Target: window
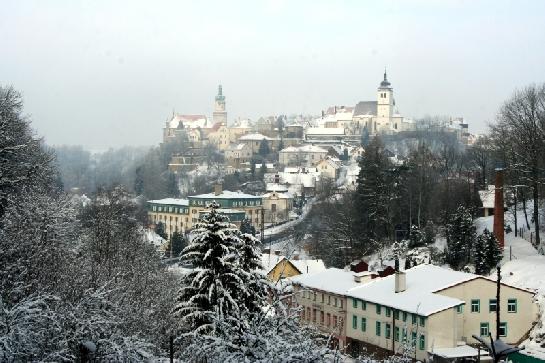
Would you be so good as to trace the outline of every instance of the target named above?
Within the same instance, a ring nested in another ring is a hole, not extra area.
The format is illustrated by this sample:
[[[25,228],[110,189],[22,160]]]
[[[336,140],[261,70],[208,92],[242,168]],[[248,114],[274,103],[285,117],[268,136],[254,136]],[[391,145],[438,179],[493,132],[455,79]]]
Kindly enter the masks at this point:
[[[420,326],[423,327],[425,326],[425,322],[426,318],[421,316],[419,320],[420,322]]]
[[[480,312],[480,300],[478,299],[475,299],[471,300],[471,312]]]
[[[480,336],[488,337],[487,336],[489,335],[489,323],[487,322],[485,323],[480,323],[480,333],[479,331]]]
[[[317,295],[315,291],[313,294],[313,301],[316,301],[316,295]]]
[[[416,325],[417,324],[417,320],[418,316],[415,314],[411,314],[412,316],[410,317],[412,317],[411,321],[413,325]]]
[[[358,319],[356,315],[353,315],[352,323],[352,327],[355,331],[357,328],[357,323]]]
[[[340,299],[340,308],[343,308],[343,299]]]
[[[489,312],[496,312],[497,308],[497,300],[495,299],[490,299],[489,302]]]
[[[390,339],[391,332],[391,328],[390,324],[386,323],[388,324],[385,324],[385,337],[386,339]]]
[[[379,336],[381,335],[381,323],[377,321],[376,324],[376,335]]]
[[[333,315],[333,327],[336,328],[337,326],[337,316]]]
[[[456,308],[457,313],[459,314],[463,313],[463,305],[458,305]]]
[[[507,335],[507,322],[501,322],[500,325],[500,336],[502,337],[506,337]]]
[[[316,309],[313,309],[312,321],[315,322],[316,322]]]
[[[419,342],[419,348],[420,350],[424,350],[425,348],[425,337],[424,335],[420,335]]]
[[[403,342],[406,342],[407,340],[407,330],[408,329],[404,328],[402,330],[402,336]]]
[[[352,299],[353,303],[353,308],[357,308],[358,304],[357,300],[356,299]]]
[[[337,298],[334,298],[334,305],[336,308],[337,304]]]
[[[407,312],[403,312],[402,316],[403,318],[403,322],[406,322],[407,320],[407,314],[408,316]]]
[[[386,317],[390,317],[391,315],[391,309],[388,307],[386,307],[385,312]]]
[[[330,305],[331,303],[331,297],[329,294],[328,297],[327,304]]]
[[[411,334],[411,344],[414,348],[416,346],[417,336],[417,334],[414,330]]]
[[[320,311],[320,324],[323,325],[324,323],[324,312],[322,311]]]
[[[508,313],[516,313],[517,311],[517,300],[515,299],[508,299],[507,310]]]
[[[394,340],[398,342],[399,342],[400,334],[400,328],[396,326],[394,328]]]
[[[326,319],[326,323],[327,327],[329,327],[331,323],[331,314],[329,313],[327,313]]]
[[[397,320],[399,320],[399,312],[398,310],[394,310],[394,318]]]
[[[321,303],[324,303],[324,299],[325,297],[323,293],[321,295]]]
[[[361,331],[364,332],[366,331],[366,318],[362,317],[361,320]]]
[[[362,305],[361,303],[362,307],[362,310],[366,310],[366,305],[367,307],[366,301],[362,301]]]
[[[377,304],[376,305],[376,314],[379,315],[381,314],[381,305]]]

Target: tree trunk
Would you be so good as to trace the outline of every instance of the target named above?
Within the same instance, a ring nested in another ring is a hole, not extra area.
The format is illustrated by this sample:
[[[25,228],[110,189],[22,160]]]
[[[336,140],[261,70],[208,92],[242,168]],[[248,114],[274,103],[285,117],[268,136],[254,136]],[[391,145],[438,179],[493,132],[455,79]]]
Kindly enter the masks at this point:
[[[533,187],[533,199],[534,203],[533,210],[533,214],[535,230],[535,242],[538,247],[540,246],[539,222],[539,195],[538,184],[536,180],[534,178]]]

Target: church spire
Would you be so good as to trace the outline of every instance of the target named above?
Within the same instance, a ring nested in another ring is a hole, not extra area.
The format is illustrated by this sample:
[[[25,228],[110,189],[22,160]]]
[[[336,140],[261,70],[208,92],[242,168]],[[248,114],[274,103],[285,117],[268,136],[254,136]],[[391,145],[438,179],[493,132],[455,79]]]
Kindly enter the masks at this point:
[[[382,82],[381,81],[379,89],[380,88],[390,88],[391,84],[390,83],[387,79],[387,75],[386,68],[385,66],[384,74],[384,78]]]

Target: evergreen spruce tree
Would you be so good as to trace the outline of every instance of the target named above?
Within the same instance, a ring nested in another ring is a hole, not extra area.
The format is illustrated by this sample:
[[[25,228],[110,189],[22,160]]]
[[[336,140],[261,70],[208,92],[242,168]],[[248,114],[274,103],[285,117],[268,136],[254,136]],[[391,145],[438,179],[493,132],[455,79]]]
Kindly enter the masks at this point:
[[[158,222],[155,226],[155,233],[164,239],[167,239],[166,231],[165,230],[165,226],[163,222]]]
[[[457,210],[451,215],[449,223],[447,225],[446,235],[447,239],[447,250],[446,259],[450,266],[455,269],[459,269],[464,265],[470,262],[471,253],[475,242],[476,234],[476,230],[472,218],[471,212],[465,206],[459,206]]]
[[[357,180],[356,196],[357,200],[356,208],[362,230],[361,236],[366,239],[373,241],[379,241],[389,236],[394,228],[390,224],[389,212],[390,202],[395,198],[392,194],[392,174],[390,173],[392,166],[390,162],[384,153],[384,148],[382,143],[378,137],[374,137],[359,162],[360,170]]]
[[[365,125],[362,131],[361,136],[361,146],[366,147],[369,143],[370,137],[367,125]]]
[[[172,235],[168,248],[166,252],[166,253],[169,257],[172,251],[172,257],[178,257],[181,253],[183,250],[185,246],[185,240],[183,236],[180,232],[174,232]]]
[[[174,312],[180,319],[183,327],[198,333],[213,333],[216,329],[214,322],[227,316],[238,314],[242,308],[241,304],[250,292],[245,284],[245,275],[241,273],[237,261],[239,254],[237,250],[243,243],[240,239],[240,233],[235,225],[231,224],[227,217],[218,212],[219,205],[214,202],[210,206],[210,210],[196,226],[195,236],[187,247],[182,251],[182,261],[193,266],[192,271],[184,275],[178,295]]]
[[[485,275],[489,273],[490,269],[487,262],[487,241],[484,233],[477,237],[474,248],[474,257],[475,273],[481,275]]]
[[[503,252],[499,245],[497,238],[487,229],[485,229],[482,235],[486,242],[486,260],[489,271],[495,267],[496,267],[498,263],[502,260],[503,256]]]
[[[240,232],[243,234],[250,234],[253,236],[255,236],[256,232],[256,230],[254,226],[251,223],[249,219],[246,218],[242,220],[240,228]]]
[[[260,143],[258,151],[259,155],[263,157],[264,159],[270,152],[270,150],[268,142],[266,139],[262,139]]]
[[[244,307],[248,312],[253,313],[259,312],[264,305],[267,295],[267,289],[268,283],[265,276],[262,272],[263,268],[262,264],[260,244],[259,240],[250,234],[240,232],[238,249],[240,272],[247,288],[243,303]]]
[[[422,231],[415,225],[410,226],[409,245],[410,248],[419,247],[424,245],[424,237]]]

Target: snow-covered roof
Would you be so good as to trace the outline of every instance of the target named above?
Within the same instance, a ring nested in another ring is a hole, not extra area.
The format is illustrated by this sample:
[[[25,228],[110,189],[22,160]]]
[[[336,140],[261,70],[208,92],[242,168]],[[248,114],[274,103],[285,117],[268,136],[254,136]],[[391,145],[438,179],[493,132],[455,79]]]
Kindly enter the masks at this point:
[[[348,292],[348,296],[353,297],[374,303],[387,306],[404,311],[417,314],[424,316],[428,316],[438,312],[464,303],[464,301],[435,293],[435,292],[460,283],[475,279],[477,275],[452,270],[433,265],[423,264],[404,271],[406,275],[406,287],[405,291],[395,293],[395,275],[391,275],[383,278],[373,280],[369,283],[353,289]]]
[[[264,139],[269,141],[274,139],[258,133],[250,133],[248,134],[243,135],[239,138],[239,142],[240,140],[249,141],[260,141]]]
[[[353,272],[335,268],[330,268],[320,272],[295,276],[290,278],[292,282],[310,288],[341,295],[346,295],[349,290],[363,284],[354,281]]]
[[[253,199],[261,199],[261,197],[240,192],[235,192],[227,190],[223,190],[220,194],[210,193],[202,194],[193,196],[189,196],[189,198],[204,199],[238,199],[242,198]]]
[[[291,259],[290,262],[303,274],[312,274],[320,272],[326,270],[324,262],[320,259],[311,259],[299,260]]]
[[[244,149],[247,145],[243,143],[238,143],[240,144],[230,144],[227,149],[227,150],[234,151],[239,151]]]
[[[344,128],[333,128],[318,127],[314,128],[309,128],[304,132],[308,135],[344,135],[345,133]]]
[[[284,173],[317,173],[318,171],[316,167],[285,167],[284,169]]]
[[[313,153],[327,153],[327,150],[324,149],[318,146],[310,145],[304,145],[299,147],[291,146],[281,150],[280,152],[285,153],[292,152]]]
[[[273,254],[268,254],[264,253],[261,258],[265,273],[269,273],[276,265],[283,260],[289,261],[301,274],[313,274],[325,270],[325,263],[321,260],[315,259],[303,260],[287,259],[285,256]]]
[[[340,162],[340,160],[336,159],[336,160],[329,158],[327,158],[322,160],[317,164],[327,164],[331,166],[332,168],[337,169],[341,167]]]
[[[187,199],[167,198],[163,198],[165,199],[155,200],[149,200],[148,203],[158,204],[167,205],[189,206],[189,202]]]
[[[278,199],[291,199],[294,197],[289,193],[270,192],[265,194],[264,195],[263,193],[262,198],[271,198],[275,194]]]
[[[169,121],[169,128],[178,128],[180,121],[185,128],[196,128],[198,127],[203,128],[207,126],[208,121],[205,115],[187,115],[177,114],[172,117],[171,121]]]
[[[237,214],[242,213],[246,214],[244,210],[225,208],[220,208],[216,210],[219,212],[217,213],[230,214]],[[198,212],[200,213],[208,213],[208,211],[204,210],[202,211]]]
[[[462,345],[457,347],[445,348],[435,348],[429,351],[429,353],[438,356],[445,358],[449,358],[453,359],[454,358],[475,357],[479,355],[478,350],[470,346],[466,345]],[[481,351],[481,356],[486,355],[486,351]]]
[[[266,191],[271,192],[275,191],[278,192],[286,192],[288,191],[288,187],[286,185],[275,183],[267,183],[266,187]]]
[[[488,185],[488,189],[486,190],[482,190],[478,191],[480,199],[481,199],[483,206],[483,208],[494,208],[495,200],[495,185]]]

